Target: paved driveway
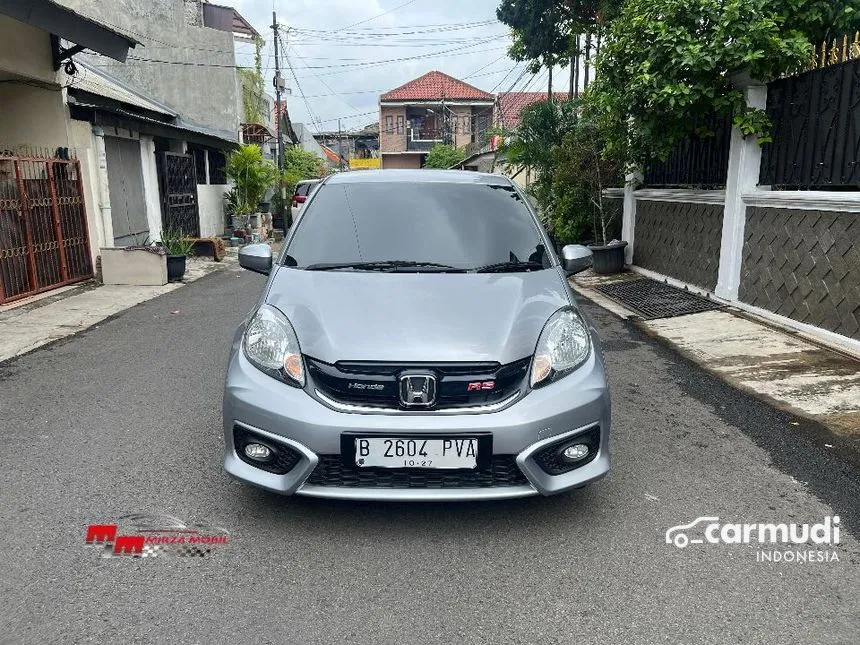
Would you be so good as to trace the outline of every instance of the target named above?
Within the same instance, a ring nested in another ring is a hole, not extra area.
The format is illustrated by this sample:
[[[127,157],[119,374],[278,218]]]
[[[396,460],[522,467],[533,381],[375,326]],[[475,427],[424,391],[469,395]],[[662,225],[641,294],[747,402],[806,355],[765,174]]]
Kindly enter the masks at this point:
[[[223,272],[139,306],[80,335],[0,366],[0,642],[43,642],[492,643],[858,643],[860,621],[860,489],[858,474],[833,456],[814,429],[734,391],[604,311],[585,305],[602,330],[614,397],[614,469],[608,479],[581,491],[553,498],[477,504],[376,504],[281,498],[231,480],[221,470],[220,397],[228,343],[236,323],[253,304],[264,279],[246,272]],[[756,549],[741,545],[693,545],[681,550],[663,543],[666,528],[712,514],[727,522],[816,522],[834,513],[843,519],[838,563],[757,563]],[[86,526],[136,512],[160,513],[226,527],[232,542],[209,559],[103,559],[83,542]]]

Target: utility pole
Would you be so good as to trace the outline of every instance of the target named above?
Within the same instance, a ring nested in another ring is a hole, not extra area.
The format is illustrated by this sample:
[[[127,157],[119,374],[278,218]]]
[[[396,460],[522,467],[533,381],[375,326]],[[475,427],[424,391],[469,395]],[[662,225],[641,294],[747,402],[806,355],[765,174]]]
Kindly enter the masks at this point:
[[[338,122],[338,146],[339,168],[342,172],[343,169],[343,160],[342,137],[341,120],[339,117]]]
[[[284,149],[281,124],[282,116],[281,94],[284,84],[280,71],[279,64],[279,27],[276,14],[273,10],[273,22],[272,27],[274,34],[274,46],[275,76],[273,82],[275,88],[276,98],[276,125],[277,147],[277,166],[279,170],[283,171],[284,159]]]

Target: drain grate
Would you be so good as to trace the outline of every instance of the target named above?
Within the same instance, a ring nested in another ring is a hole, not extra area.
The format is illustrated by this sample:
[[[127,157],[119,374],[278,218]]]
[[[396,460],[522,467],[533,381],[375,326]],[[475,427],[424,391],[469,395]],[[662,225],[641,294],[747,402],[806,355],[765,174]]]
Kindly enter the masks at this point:
[[[643,278],[604,284],[593,287],[597,290],[647,319],[665,318],[695,313],[723,308],[723,305],[686,291],[652,280]]]

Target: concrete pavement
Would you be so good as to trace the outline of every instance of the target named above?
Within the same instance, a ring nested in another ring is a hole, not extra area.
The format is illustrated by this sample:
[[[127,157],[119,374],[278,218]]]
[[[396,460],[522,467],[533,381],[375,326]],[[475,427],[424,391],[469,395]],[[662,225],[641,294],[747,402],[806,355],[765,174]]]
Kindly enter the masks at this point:
[[[0,362],[28,352],[42,346],[77,333],[97,324],[107,318],[140,303],[182,287],[214,271],[237,267],[235,252],[219,263],[200,258],[189,258],[183,282],[166,284],[161,286],[95,285],[88,283],[50,292],[0,307],[0,323],[3,332],[0,336]]]
[[[0,642],[401,643],[856,643],[860,627],[860,479],[854,470],[792,425],[816,426],[736,390],[630,324],[587,302],[584,307],[601,330],[613,395],[613,470],[608,478],[586,489],[562,496],[480,504],[373,504],[277,497],[232,480],[221,471],[220,398],[232,330],[257,299],[265,278],[248,272],[220,272],[132,308],[80,334],[0,365],[0,553]],[[666,529],[711,514],[726,522],[817,522],[834,513],[843,518],[837,563],[760,563],[752,546],[699,544],[680,549],[664,543]],[[232,542],[210,559],[103,559],[83,542],[87,525],[136,512],[163,513],[227,528]]]

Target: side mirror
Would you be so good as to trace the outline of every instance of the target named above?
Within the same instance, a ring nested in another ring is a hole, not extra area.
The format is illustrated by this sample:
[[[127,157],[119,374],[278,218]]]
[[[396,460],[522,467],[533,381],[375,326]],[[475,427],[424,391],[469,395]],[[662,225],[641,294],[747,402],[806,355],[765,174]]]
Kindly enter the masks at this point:
[[[592,266],[592,251],[586,247],[581,245],[571,244],[563,247],[562,252],[562,259],[564,268],[567,275],[572,275],[580,272]]]
[[[246,269],[259,273],[268,275],[271,269],[273,260],[271,247],[267,244],[260,243],[256,244],[249,244],[239,249],[238,256],[240,266]]]

